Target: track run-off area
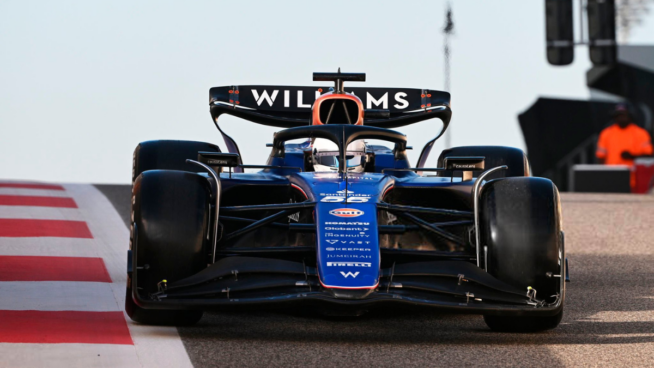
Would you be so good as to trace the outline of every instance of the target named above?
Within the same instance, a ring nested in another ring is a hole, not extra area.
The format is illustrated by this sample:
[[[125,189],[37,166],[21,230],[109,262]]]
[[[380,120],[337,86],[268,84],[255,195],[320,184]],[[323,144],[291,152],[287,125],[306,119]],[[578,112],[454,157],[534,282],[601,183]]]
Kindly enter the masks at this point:
[[[654,195],[562,194],[564,228],[572,282],[568,284],[563,322],[556,330],[535,334],[502,334],[489,331],[480,316],[444,314],[432,311],[386,313],[376,312],[358,318],[334,320],[296,312],[207,313],[196,326],[180,328],[143,326],[130,321],[123,311],[129,231],[130,187],[75,184],[53,184],[0,181],[0,367],[169,367],[310,366],[514,366],[519,367],[654,366]]]
[[[75,184],[65,185],[0,181],[0,367],[192,367],[176,328],[143,326],[132,322],[123,312],[125,293],[128,229],[110,202],[92,185]]]

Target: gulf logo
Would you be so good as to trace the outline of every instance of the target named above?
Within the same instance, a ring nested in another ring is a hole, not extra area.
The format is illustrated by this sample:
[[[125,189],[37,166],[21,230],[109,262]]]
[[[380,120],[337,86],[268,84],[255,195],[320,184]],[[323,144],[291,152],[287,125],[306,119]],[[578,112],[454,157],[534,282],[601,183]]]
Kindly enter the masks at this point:
[[[329,211],[329,214],[339,217],[347,218],[351,218],[360,216],[364,214],[364,211],[356,209],[348,208],[339,208],[341,209],[336,209]]]

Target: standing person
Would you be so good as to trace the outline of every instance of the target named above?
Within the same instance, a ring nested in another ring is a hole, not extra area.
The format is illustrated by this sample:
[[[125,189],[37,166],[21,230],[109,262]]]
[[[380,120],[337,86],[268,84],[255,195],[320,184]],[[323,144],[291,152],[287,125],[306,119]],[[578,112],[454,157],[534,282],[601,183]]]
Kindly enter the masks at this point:
[[[650,134],[644,129],[633,123],[633,119],[625,104],[618,104],[612,115],[614,123],[602,131],[598,141],[596,155],[600,163],[608,165],[624,165],[633,166],[635,158],[645,156],[652,156],[653,150]]]

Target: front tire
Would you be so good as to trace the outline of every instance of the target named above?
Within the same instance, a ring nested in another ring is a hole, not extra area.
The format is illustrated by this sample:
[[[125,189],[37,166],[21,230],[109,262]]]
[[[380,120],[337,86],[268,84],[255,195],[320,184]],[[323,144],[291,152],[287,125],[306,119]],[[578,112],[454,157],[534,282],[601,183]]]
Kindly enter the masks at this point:
[[[554,305],[560,301],[560,309],[552,316],[503,316],[489,315],[483,316],[487,324],[493,331],[512,332],[535,332],[555,328],[560,323],[563,313],[563,304],[565,293],[565,286],[561,287],[562,279],[565,275],[565,258],[561,228],[559,191],[549,179],[530,177],[514,177],[489,181],[482,188],[479,211],[480,219],[481,245],[486,247],[487,255],[481,262],[482,269],[487,266],[486,271],[496,278],[527,292],[529,287],[536,290],[535,298],[545,304]]]
[[[132,276],[128,279],[125,309],[130,318],[137,322],[158,325],[187,325],[195,323],[202,317],[203,311],[187,310],[161,310],[141,308],[134,300],[134,294],[142,300],[149,300],[151,295],[158,291],[158,283],[165,279],[169,283],[183,279],[200,271],[207,266],[208,254],[206,235],[208,230],[210,189],[208,181],[198,174],[180,171],[158,170],[151,170],[142,173],[134,182],[132,214],[133,218],[132,235],[132,254],[136,256],[132,271],[137,273],[136,281],[139,285],[134,285]]]

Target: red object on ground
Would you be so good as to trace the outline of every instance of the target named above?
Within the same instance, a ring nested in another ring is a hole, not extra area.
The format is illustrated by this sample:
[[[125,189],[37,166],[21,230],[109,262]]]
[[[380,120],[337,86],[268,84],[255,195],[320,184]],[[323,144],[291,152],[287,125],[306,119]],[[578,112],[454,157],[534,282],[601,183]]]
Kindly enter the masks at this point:
[[[21,219],[0,219],[0,237],[59,237],[82,238],[93,238],[93,237],[85,221],[53,220]]]
[[[73,199],[74,198],[64,197],[33,196],[2,195],[0,195],[0,205],[15,206],[30,206],[49,207],[72,208],[79,208]]]
[[[11,188],[34,189],[57,190],[64,190],[63,186],[54,184],[49,184],[27,183],[9,183],[5,182],[0,184],[0,188],[6,187]]]
[[[104,282],[111,283],[111,279],[106,268],[102,258],[82,257],[57,257],[35,256],[0,256],[0,281],[69,281],[92,282]]]
[[[12,311],[2,310],[0,314],[0,343],[76,343],[99,344],[113,344],[134,345],[127,324],[122,312],[95,312],[73,311]]]
[[[654,184],[654,158],[640,158],[636,160],[633,169],[634,172],[635,184],[632,189],[632,193],[639,193],[641,194],[648,193],[652,187],[652,184]]]

